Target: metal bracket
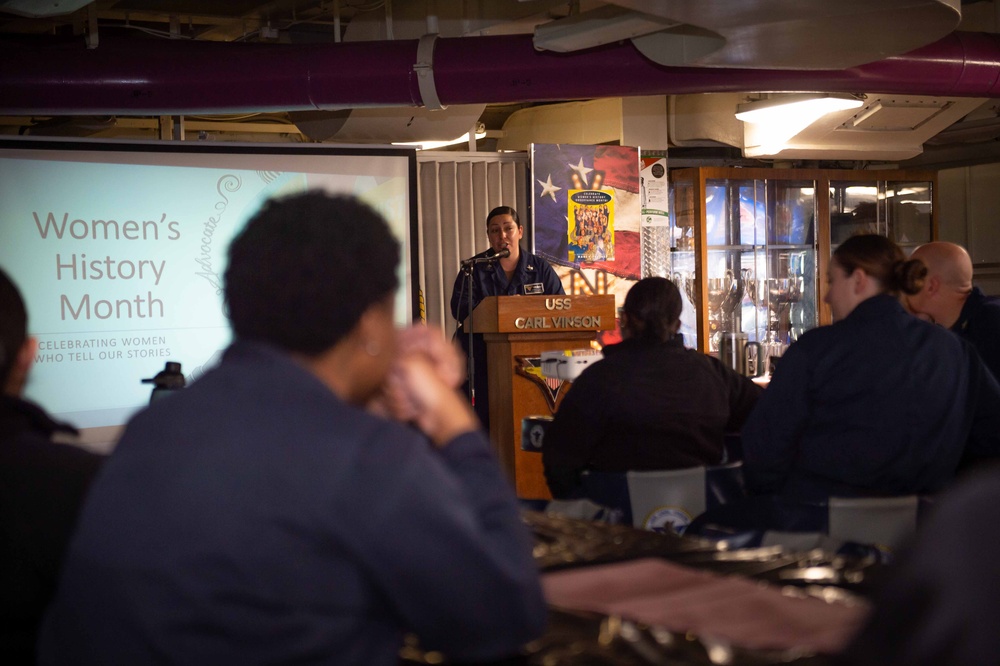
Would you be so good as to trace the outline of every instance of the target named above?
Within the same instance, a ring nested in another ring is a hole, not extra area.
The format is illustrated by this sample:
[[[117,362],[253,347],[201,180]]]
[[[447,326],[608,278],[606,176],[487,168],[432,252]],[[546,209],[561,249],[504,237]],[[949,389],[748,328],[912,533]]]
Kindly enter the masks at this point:
[[[96,2],[92,2],[88,7],[87,17],[88,27],[87,25],[86,43],[87,49],[96,49],[99,43],[98,26],[98,19]]]
[[[417,54],[417,61],[412,68],[417,76],[418,87],[424,106],[430,110],[440,110],[448,107],[442,105],[437,93],[433,73],[433,53],[438,34],[428,34],[421,37],[418,43]]]

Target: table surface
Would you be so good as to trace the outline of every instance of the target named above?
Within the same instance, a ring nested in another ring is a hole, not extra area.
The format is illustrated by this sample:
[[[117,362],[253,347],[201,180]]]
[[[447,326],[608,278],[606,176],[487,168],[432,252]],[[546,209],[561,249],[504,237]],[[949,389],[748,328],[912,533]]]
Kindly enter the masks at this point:
[[[868,606],[867,597],[885,574],[885,566],[871,559],[846,557],[818,551],[795,552],[776,546],[729,551],[710,540],[659,533],[527,510],[521,515],[535,537],[534,557],[541,571],[551,616],[545,635],[525,647],[523,655],[498,663],[555,666],[651,666],[658,664],[701,666],[724,663],[730,666],[828,666],[830,652],[841,646],[863,619]],[[441,655],[424,656],[417,650],[408,650],[404,665],[440,663]]]

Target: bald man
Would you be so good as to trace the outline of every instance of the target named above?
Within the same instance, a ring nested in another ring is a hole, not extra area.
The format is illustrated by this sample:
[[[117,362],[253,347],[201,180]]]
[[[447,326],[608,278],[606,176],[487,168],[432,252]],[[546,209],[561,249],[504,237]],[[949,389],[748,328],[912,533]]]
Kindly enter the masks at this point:
[[[996,378],[1000,379],[1000,299],[984,295],[980,289],[972,284],[973,269],[971,260],[966,250],[960,246],[952,243],[936,241],[918,247],[912,254],[912,258],[921,260],[928,268],[928,274],[921,292],[907,298],[907,305],[911,312],[950,329],[973,345]]]

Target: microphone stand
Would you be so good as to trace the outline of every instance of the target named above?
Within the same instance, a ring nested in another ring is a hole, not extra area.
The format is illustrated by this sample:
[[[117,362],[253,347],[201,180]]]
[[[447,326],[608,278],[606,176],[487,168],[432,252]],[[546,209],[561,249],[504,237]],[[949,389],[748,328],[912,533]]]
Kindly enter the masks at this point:
[[[502,253],[498,253],[491,256],[467,260],[461,262],[461,269],[467,284],[467,318],[468,328],[466,332],[468,337],[468,345],[467,370],[469,386],[469,402],[475,409],[475,353],[474,349],[472,315],[474,296],[473,292],[474,288],[473,272],[476,264],[481,263],[491,267],[501,258],[509,255],[509,250]]]
[[[467,335],[468,345],[467,369],[470,404],[475,408],[475,382],[472,313],[474,296],[473,293],[474,283],[473,276],[474,264],[468,263],[462,265],[462,272],[466,281],[467,307],[467,317],[466,322],[468,325]]]

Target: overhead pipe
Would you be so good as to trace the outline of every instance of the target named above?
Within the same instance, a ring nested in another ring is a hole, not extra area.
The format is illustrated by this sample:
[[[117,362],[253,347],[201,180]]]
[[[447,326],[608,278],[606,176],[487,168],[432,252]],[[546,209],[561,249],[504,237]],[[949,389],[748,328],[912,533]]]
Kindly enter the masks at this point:
[[[938,96],[1000,97],[1000,34],[957,32],[910,53],[844,70],[768,70],[660,66],[641,55],[628,41],[567,54],[534,50],[531,34],[437,39],[429,60],[425,51],[418,55],[418,40],[296,45],[169,40],[134,40],[103,33],[99,48],[87,49],[83,40],[10,38],[0,41],[0,113],[11,115],[156,115],[295,111],[390,106],[435,106],[434,100],[425,98],[428,85],[436,92],[439,105],[538,102],[624,96],[724,92],[868,92]]]

